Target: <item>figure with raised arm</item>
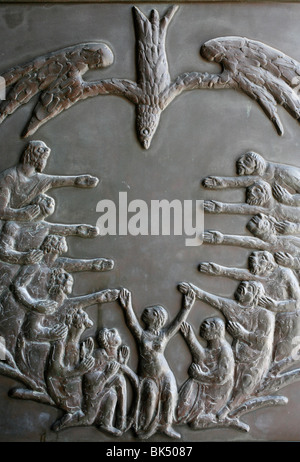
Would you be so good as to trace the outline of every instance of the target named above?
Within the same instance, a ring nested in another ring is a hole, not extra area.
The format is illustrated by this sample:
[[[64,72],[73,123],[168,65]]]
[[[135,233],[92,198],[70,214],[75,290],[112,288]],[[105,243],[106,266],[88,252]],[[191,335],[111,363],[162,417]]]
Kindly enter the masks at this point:
[[[249,280],[255,280],[263,284],[265,291],[265,295],[260,298],[260,305],[276,313],[276,317],[274,341],[274,350],[273,357],[274,361],[278,361],[289,355],[300,342],[300,322],[298,321],[300,312],[300,292],[299,281],[292,269],[279,266],[276,262],[274,257],[270,252],[264,251],[256,251],[251,253],[248,259],[248,269],[225,267],[212,262],[202,262],[199,268],[202,273],[218,276],[223,276],[242,281]]]
[[[299,253],[300,243],[300,238],[292,235],[278,235],[277,229],[282,225],[273,218],[260,213],[249,220],[246,227],[254,236],[240,235],[234,235],[224,234],[218,231],[213,230],[205,231],[203,234],[203,241],[209,244],[230,245],[253,249],[271,251],[269,252],[287,251],[295,255]]]
[[[204,319],[200,327],[200,336],[207,342],[204,348],[197,338],[191,326],[187,322],[182,323],[181,332],[190,350],[192,357],[192,363],[189,369],[189,377],[185,383],[180,387],[177,409],[177,422],[183,424],[188,424],[194,429],[201,429],[216,426],[218,423],[216,416],[229,399],[233,388],[235,365],[233,352],[231,347],[225,337],[225,325],[223,319],[216,317]]]
[[[226,417],[231,418],[230,413],[237,408],[253,395],[270,368],[272,357],[275,322],[275,315],[268,310],[260,306],[260,298],[265,294],[263,286],[260,282],[254,281],[241,281],[234,294],[234,300],[209,293],[191,284],[190,285],[194,291],[198,299],[221,311],[227,321],[227,329],[229,333],[233,338],[233,342],[232,347],[234,352],[236,368],[235,371],[235,384],[229,401],[218,413],[219,420],[224,420]]]
[[[136,316],[132,306],[131,293],[126,289],[121,290],[120,302],[124,310],[125,321],[136,341],[139,351],[139,358],[138,373],[140,380],[140,386],[138,400],[136,428],[136,432],[139,437],[145,439],[160,431],[173,438],[181,438],[180,434],[173,429],[173,424],[175,420],[175,411],[178,397],[176,381],[174,376],[164,355],[165,348],[173,336],[178,332],[183,321],[185,321],[193,306],[195,299],[194,291],[186,284],[180,284],[179,289],[183,295],[183,306],[173,321],[166,326],[168,317],[166,309],[160,305],[144,308],[141,319],[145,327],[142,327]]]
[[[264,180],[274,186],[273,191],[275,197],[278,201],[287,205],[296,206],[300,205],[300,169],[291,165],[277,163],[266,161],[260,154],[250,151],[237,158],[236,167],[237,177],[225,177],[209,176],[203,180],[203,186],[207,188],[213,189],[236,188],[247,187],[260,180]],[[291,188],[296,194],[290,194],[285,188]]]
[[[95,187],[98,183],[98,179],[90,175],[65,176],[57,175],[47,175],[43,173],[47,163],[51,150],[43,141],[30,141],[22,155],[19,164],[4,171],[0,175],[0,220],[21,221],[30,221],[38,216],[40,212],[38,203],[31,202],[40,194],[44,193],[50,189],[66,186],[85,187]]]
[[[246,192],[245,203],[228,203],[212,200],[204,200],[204,209],[206,213],[224,214],[255,215],[261,213],[272,216],[279,221],[289,221],[293,223],[286,223],[284,228],[280,231],[289,234],[294,234],[299,232],[300,226],[300,210],[298,207],[281,204],[274,198],[270,184],[263,180],[259,180],[246,188]]]
[[[20,369],[29,376],[33,374],[36,380],[44,387],[45,366],[48,356],[51,342],[65,338],[68,331],[64,321],[71,309],[84,309],[95,304],[111,302],[117,300],[120,291],[116,289],[109,289],[94,293],[75,297],[68,297],[72,293],[73,283],[73,279],[71,275],[62,269],[53,268],[50,280],[48,298],[39,302],[31,296],[26,289],[26,281],[24,275],[15,279],[13,291],[20,304],[22,303],[26,314],[18,340],[16,352],[17,362]],[[52,321],[54,328],[51,324],[50,314],[54,314]],[[42,354],[42,349],[46,351]]]
[[[127,413],[127,388],[126,377],[129,379],[134,389],[132,412],[135,408],[136,394],[138,387],[138,378],[134,372],[127,366],[130,352],[129,347],[123,344],[119,332],[115,329],[102,328],[97,335],[98,349],[93,349],[92,356],[94,363],[92,368],[84,375],[82,387],[83,399],[81,410],[75,413],[69,413],[55,423],[53,428],[56,432],[65,427],[94,425],[101,430],[116,437],[121,435],[131,426],[134,415],[128,418]]]

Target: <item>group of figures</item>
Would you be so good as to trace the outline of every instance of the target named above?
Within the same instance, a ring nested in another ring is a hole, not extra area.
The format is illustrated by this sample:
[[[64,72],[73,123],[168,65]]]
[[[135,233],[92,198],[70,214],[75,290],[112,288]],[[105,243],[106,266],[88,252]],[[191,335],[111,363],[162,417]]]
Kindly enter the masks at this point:
[[[240,420],[241,414],[263,406],[286,403],[288,398],[271,394],[300,377],[300,369],[293,369],[293,364],[300,360],[300,292],[298,271],[300,267],[299,238],[293,236],[299,228],[298,209],[300,202],[300,169],[268,162],[251,151],[237,161],[237,176],[232,178],[207,177],[203,183],[206,188],[246,188],[246,204],[228,204],[212,201],[205,201],[205,212],[255,214],[246,227],[255,237],[224,235],[217,231],[204,232],[204,241],[208,243],[235,245],[256,249],[249,256],[249,269],[228,268],[212,263],[200,263],[200,272],[241,280],[232,300],[211,294],[188,282],[179,283],[178,288],[182,295],[182,306],[175,318],[169,323],[166,309],[159,305],[145,307],[139,322],[132,304],[132,293],[126,288],[107,289],[80,296],[72,296],[73,280],[71,273],[83,271],[108,271],[113,269],[114,261],[108,258],[76,259],[62,256],[68,252],[66,237],[96,238],[98,231],[95,227],[84,224],[63,225],[46,221],[55,210],[55,201],[45,193],[50,189],[64,187],[97,187],[98,179],[90,175],[68,176],[47,175],[43,173],[51,150],[41,141],[31,141],[23,152],[19,164],[2,172],[0,176],[0,320],[1,350],[0,373],[22,383],[8,392],[12,398],[27,399],[54,406],[64,412],[51,428],[56,432],[66,428],[92,425],[112,435],[119,436],[131,428],[139,438],[146,439],[159,431],[173,438],[181,438],[175,426],[187,424],[194,429],[225,427],[248,431],[249,426]],[[136,342],[138,354],[138,372],[133,371],[128,365],[130,350],[123,342],[117,329],[104,327],[88,338],[84,332],[94,326],[85,309],[94,305],[117,301],[124,313],[125,323]],[[188,379],[179,387],[164,354],[165,348],[176,333],[181,333],[190,351],[192,361],[188,369]],[[200,341],[186,320],[196,300],[208,303],[224,315],[205,318],[200,327]],[[227,333],[234,339],[229,343]]]
[[[218,296],[207,292],[190,283],[198,299],[220,311],[225,319],[227,331],[233,339],[231,345],[227,344],[226,354],[218,350],[218,359],[206,367],[206,373],[217,390],[213,413],[209,417],[211,422],[215,419],[220,423],[225,419],[236,419],[236,425],[247,426],[238,419],[242,414],[261,407],[287,403],[287,397],[271,394],[299,379],[300,341],[300,238],[296,236],[300,231],[300,169],[294,166],[266,161],[261,155],[254,152],[247,152],[239,157],[236,163],[236,177],[224,177],[210,176],[203,179],[203,186],[208,189],[245,188],[245,203],[228,203],[211,200],[204,201],[204,209],[206,213],[251,215],[246,227],[250,234],[244,235],[232,235],[213,230],[205,231],[203,236],[204,244],[239,246],[251,250],[248,259],[248,268],[225,267],[213,262],[201,262],[199,268],[201,273],[230,278],[239,282],[232,299]],[[199,421],[199,414],[195,417],[192,412],[187,418],[193,424]],[[218,376],[213,375],[217,361],[222,374]],[[207,389],[205,401],[210,401],[211,393]],[[224,393],[224,383],[228,385]]]

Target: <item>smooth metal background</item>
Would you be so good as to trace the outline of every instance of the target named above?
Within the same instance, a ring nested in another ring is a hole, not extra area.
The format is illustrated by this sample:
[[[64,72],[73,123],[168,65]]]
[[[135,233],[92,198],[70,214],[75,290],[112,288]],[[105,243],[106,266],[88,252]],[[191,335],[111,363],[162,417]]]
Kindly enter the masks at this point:
[[[242,94],[230,90],[186,92],[176,99],[162,115],[160,124],[149,151],[141,149],[135,134],[135,107],[124,100],[114,96],[99,97],[81,102],[43,126],[31,139],[42,139],[53,149],[47,172],[58,174],[90,173],[99,176],[101,182],[95,190],[63,189],[50,192],[57,202],[57,210],[51,221],[67,223],[81,222],[96,225],[96,203],[103,198],[118,201],[118,193],[127,191],[129,200],[142,199],[150,203],[151,199],[185,200],[210,198],[233,201],[244,200],[243,191],[204,191],[200,185],[201,178],[211,174],[231,175],[235,173],[235,160],[244,151],[253,150],[262,154],[267,159],[300,166],[299,151],[300,131],[298,123],[280,107],[279,112],[285,128],[285,136],[279,137],[269,120],[255,103]],[[126,287],[132,291],[135,309],[139,314],[146,305],[163,304],[173,318],[181,305],[181,296],[176,287],[180,281],[190,281],[216,294],[231,296],[237,284],[233,281],[201,275],[197,269],[200,261],[214,261],[221,264],[242,267],[246,265],[248,250],[218,246],[185,247],[184,237],[108,236],[89,240],[69,238],[69,255],[75,257],[112,257],[117,262],[114,271],[102,274],[88,273],[75,276],[74,295],[82,294],[109,287]],[[1,71],[57,49],[85,41],[102,40],[111,46],[115,55],[115,62],[110,68],[91,73],[86,78],[121,77],[135,80],[135,38],[130,4],[0,4]],[[300,61],[299,38],[300,5],[293,3],[222,3],[183,3],[171,22],[167,37],[167,48],[171,77],[190,70],[217,72],[218,66],[204,62],[199,54],[201,43],[218,36],[239,35],[264,42]],[[16,382],[0,376],[0,441],[135,441],[130,431],[118,439],[112,439],[93,427],[68,429],[56,434],[50,430],[50,425],[61,414],[58,410],[38,403],[14,400],[7,396],[7,391]],[[300,384],[295,383],[282,391],[289,399],[289,404],[281,408],[266,408],[247,415],[242,419],[252,427],[247,435],[229,429],[192,432],[187,426],[179,427],[185,441],[295,441],[300,439]],[[20,109],[0,126],[1,170],[17,163],[26,142],[19,137],[33,107],[32,102]],[[98,326],[118,327],[125,342],[131,346],[130,366],[136,369],[137,355],[135,344],[124,323],[121,308],[115,303],[87,309],[96,326],[86,335],[91,335]],[[179,333],[170,343],[165,353],[180,386],[186,378],[191,356]],[[206,216],[205,227],[235,233],[246,233],[244,226],[249,217],[219,216]],[[219,313],[203,303],[197,302],[189,318],[197,332],[203,318]],[[162,14],[169,5],[157,2],[151,4],[135,2],[147,14],[154,5]],[[167,437],[157,434],[150,441],[171,441]]]

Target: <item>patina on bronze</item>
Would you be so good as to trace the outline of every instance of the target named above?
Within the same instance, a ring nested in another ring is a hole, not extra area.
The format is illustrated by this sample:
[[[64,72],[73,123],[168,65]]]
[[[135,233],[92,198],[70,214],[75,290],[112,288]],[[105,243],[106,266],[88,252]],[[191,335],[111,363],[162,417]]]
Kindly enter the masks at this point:
[[[207,229],[203,234],[204,247],[192,254],[182,250],[178,254],[182,278],[172,280],[172,288],[161,286],[174,305],[169,315],[153,285],[149,295],[153,304],[145,303],[139,308],[144,293],[130,289],[135,284],[127,276],[139,278],[143,258],[148,260],[149,271],[169,271],[167,278],[173,278],[172,267],[163,267],[168,257],[158,251],[153,255],[147,250],[139,255],[139,261],[117,242],[118,252],[112,259],[112,236],[108,236],[109,252],[100,242],[99,230],[95,226],[82,223],[56,223],[56,209],[62,204],[64,221],[72,216],[72,202],[63,199],[62,187],[85,195],[79,204],[87,204],[87,195],[100,187],[99,177],[84,173],[64,174],[44,173],[51,159],[49,144],[51,129],[43,125],[78,101],[93,96],[107,94],[125,97],[135,105],[135,121],[139,143],[148,150],[163,111],[184,89],[238,89],[258,102],[281,136],[284,130],[276,109],[280,104],[299,121],[299,62],[258,40],[230,36],[206,40],[201,49],[202,58],[223,65],[222,73],[184,72],[174,79],[170,77],[166,49],[166,32],[178,7],[173,5],[160,14],[152,7],[148,16],[134,5],[137,81],[108,77],[97,81],[83,81],[82,75],[90,70],[104,69],[113,64],[113,47],[101,41],[84,42],[42,55],[2,74],[10,88],[0,107],[2,121],[40,92],[39,98],[24,134],[30,137],[38,128],[46,141],[32,140],[24,146],[19,162],[4,169],[0,175],[0,293],[1,375],[10,379],[8,391],[9,401],[20,404],[28,401],[55,410],[46,431],[60,439],[83,429],[92,429],[116,441],[134,441],[161,438],[188,441],[190,434],[204,434],[203,430],[229,431],[236,435],[251,435],[250,411],[288,405],[285,387],[299,381],[300,341],[299,307],[300,227],[300,168],[296,161],[286,162],[257,151],[253,139],[248,140],[249,148],[232,157],[228,175],[213,161],[213,171],[199,171],[197,190],[183,167],[180,177],[190,194],[205,194],[204,208],[207,221],[217,215],[216,229]],[[200,276],[226,279],[233,285],[205,288]],[[200,256],[219,245],[223,250],[211,261],[200,261]],[[121,169],[110,160],[103,178],[114,178]],[[88,156],[81,155],[79,159],[98,175],[99,165],[93,167],[91,149]],[[96,242],[93,247],[74,244],[77,238]],[[169,352],[169,343],[176,344],[176,361]],[[81,294],[73,294],[75,281],[82,284]],[[125,166],[130,162],[128,147],[124,146]],[[72,165],[62,159],[55,170]],[[243,261],[239,253],[227,253],[230,248],[243,251]],[[90,129],[81,118],[80,126],[90,134]],[[136,176],[143,184],[141,165]],[[177,375],[182,369],[186,380],[179,380]],[[226,224],[234,224],[234,232],[226,230]],[[181,166],[189,168],[186,154]],[[194,274],[196,259],[201,274]],[[97,257],[98,244],[105,257]],[[86,258],[78,255],[89,251],[93,254]],[[92,137],[82,137],[89,145]],[[81,208],[80,217],[89,211]],[[196,317],[201,310],[201,323]],[[9,119],[0,128],[6,129]],[[137,143],[136,152],[143,151]],[[136,174],[132,165],[130,175]],[[216,262],[219,256],[225,263]]]

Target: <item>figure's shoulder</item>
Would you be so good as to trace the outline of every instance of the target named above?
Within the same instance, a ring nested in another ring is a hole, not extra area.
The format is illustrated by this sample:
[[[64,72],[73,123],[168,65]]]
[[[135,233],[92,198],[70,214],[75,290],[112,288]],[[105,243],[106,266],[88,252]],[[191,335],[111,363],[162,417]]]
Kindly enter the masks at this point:
[[[17,233],[20,228],[19,224],[17,222],[13,221],[6,221],[3,226],[2,231],[4,234],[8,234],[12,236],[13,236]]]
[[[2,187],[6,185],[14,184],[16,182],[17,176],[17,171],[16,167],[10,167],[10,168],[3,170],[5,171],[0,172],[0,187]]]

